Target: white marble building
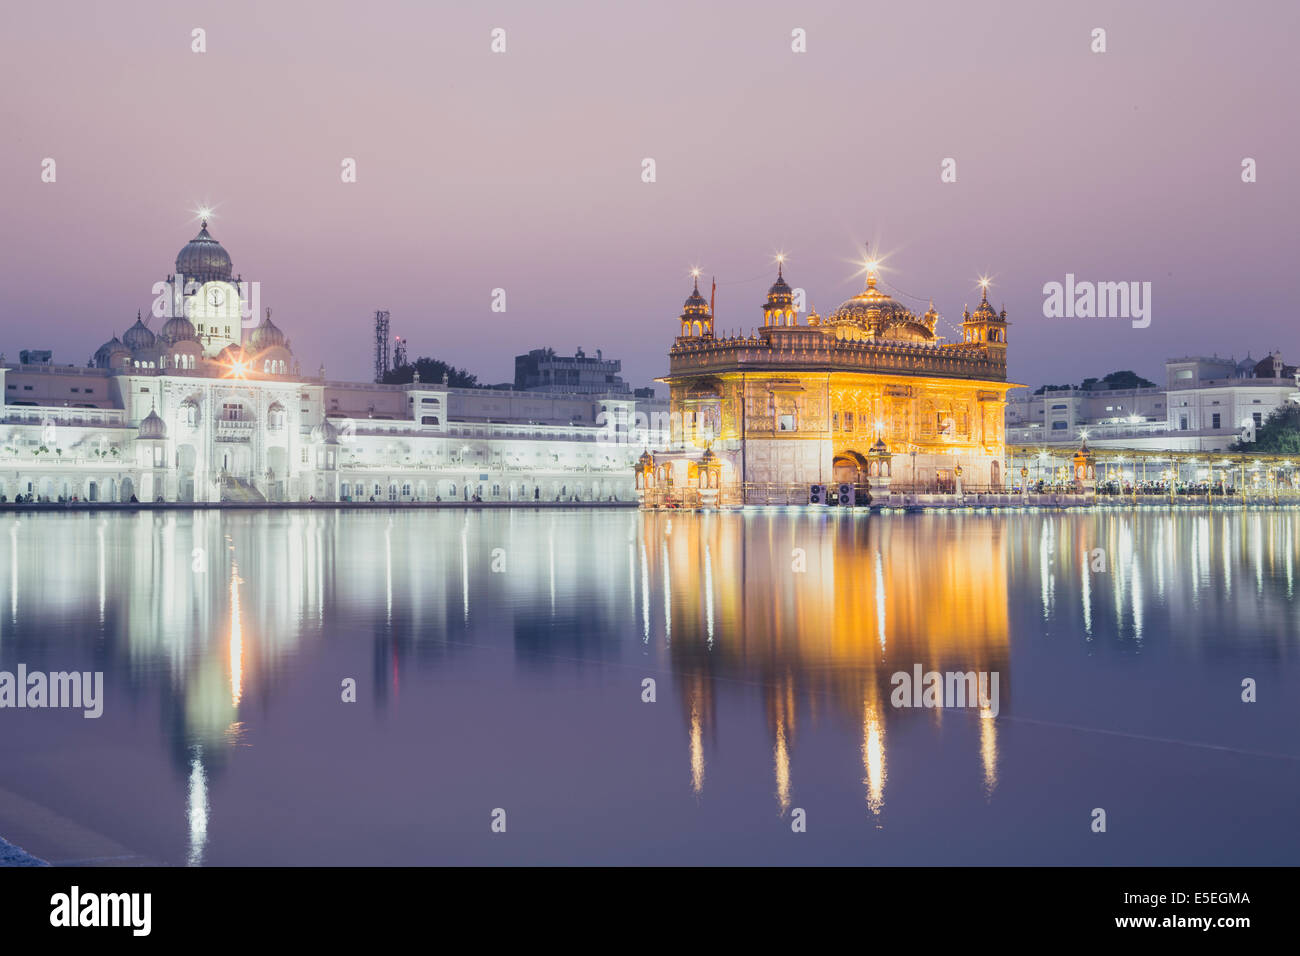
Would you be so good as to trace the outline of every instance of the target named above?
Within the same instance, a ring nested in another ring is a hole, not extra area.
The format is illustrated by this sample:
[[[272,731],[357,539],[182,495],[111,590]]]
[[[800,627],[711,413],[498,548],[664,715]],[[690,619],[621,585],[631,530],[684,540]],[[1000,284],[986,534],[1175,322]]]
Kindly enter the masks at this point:
[[[158,319],[142,320],[99,347],[87,367],[52,365],[43,358],[8,365],[0,354],[0,497],[11,502],[20,496],[41,500],[120,501],[409,501],[633,500],[635,459],[662,436],[615,425],[636,422],[637,400],[627,392],[610,395],[452,388],[438,382],[391,385],[339,382],[302,374],[289,340],[266,313],[252,320],[250,285],[232,273],[230,256],[208,232],[206,225],[181,251],[153,310]]]
[[[1274,351],[1261,360],[1249,356],[1243,360],[1192,356],[1172,358],[1166,362],[1166,384],[1124,389],[1066,388],[1034,393],[1025,388],[1010,392],[1005,416],[1008,444],[1075,447],[1085,438],[1092,447],[1152,451],[1227,451],[1237,440],[1254,441],[1254,432],[1274,410],[1289,404],[1300,404],[1300,369],[1283,361],[1281,353]]]

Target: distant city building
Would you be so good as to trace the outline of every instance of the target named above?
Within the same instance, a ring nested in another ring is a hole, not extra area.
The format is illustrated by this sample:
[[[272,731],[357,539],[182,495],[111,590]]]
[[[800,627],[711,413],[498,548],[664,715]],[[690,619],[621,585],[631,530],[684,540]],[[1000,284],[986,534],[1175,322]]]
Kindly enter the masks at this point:
[[[630,393],[630,388],[620,376],[621,360],[604,360],[599,348],[594,358],[586,355],[580,347],[574,356],[559,356],[551,348],[533,349],[528,354],[515,356],[514,389],[524,391],[546,391],[576,393],[605,394]]]
[[[23,364],[38,365],[49,365],[52,361],[52,350],[20,350],[20,359]]]
[[[537,364],[553,373],[573,361],[585,372],[571,389],[553,377],[549,388],[530,391],[454,388],[440,381],[391,385],[343,382],[302,374],[289,339],[271,319],[270,309],[250,328],[227,251],[209,234],[207,223],[177,257],[177,306],[159,329],[151,328],[142,318],[95,350],[89,367],[50,365],[50,352],[25,351],[18,366],[0,363],[0,496],[93,501],[207,501],[466,500],[632,499],[634,464],[642,450],[660,437],[634,423],[649,416],[620,379],[605,379],[619,364],[582,356]]]
[[[1007,443],[1076,446],[1084,434],[1092,447],[1179,451],[1224,451],[1244,436],[1249,437],[1271,412],[1288,403],[1300,403],[1300,379],[1297,366],[1287,365],[1278,351],[1261,360],[1250,357],[1240,361],[1216,357],[1181,357],[1166,361],[1166,385],[1129,389],[1047,388],[1037,395],[1020,388],[1009,394],[1007,408]]]

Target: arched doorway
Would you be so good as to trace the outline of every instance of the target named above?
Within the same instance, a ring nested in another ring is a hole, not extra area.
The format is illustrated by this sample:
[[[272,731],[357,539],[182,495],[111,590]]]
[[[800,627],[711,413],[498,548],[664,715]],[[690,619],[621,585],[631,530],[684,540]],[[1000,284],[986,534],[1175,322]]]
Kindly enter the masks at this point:
[[[833,483],[838,484],[843,483],[858,484],[866,481],[867,465],[865,457],[853,450],[845,450],[835,455],[833,459]]]

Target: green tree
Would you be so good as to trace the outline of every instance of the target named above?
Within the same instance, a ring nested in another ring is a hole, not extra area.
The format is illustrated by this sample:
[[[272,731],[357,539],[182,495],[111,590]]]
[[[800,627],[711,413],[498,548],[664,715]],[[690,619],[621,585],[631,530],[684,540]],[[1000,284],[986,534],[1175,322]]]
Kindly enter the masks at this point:
[[[480,387],[476,376],[463,369],[456,368],[448,363],[428,357],[420,357],[412,364],[407,364],[390,370],[384,377],[384,384],[408,384],[414,381],[414,373],[418,370],[421,383],[434,384],[441,384],[446,376],[451,387],[474,388]]]
[[[1262,453],[1285,454],[1300,454],[1300,405],[1288,404],[1272,412],[1256,430],[1254,442],[1236,442],[1230,448],[1234,451],[1252,451]]]
[[[1121,370],[1110,373],[1103,378],[1101,388],[1106,389],[1128,389],[1154,387],[1154,383],[1138,375],[1130,370]]]

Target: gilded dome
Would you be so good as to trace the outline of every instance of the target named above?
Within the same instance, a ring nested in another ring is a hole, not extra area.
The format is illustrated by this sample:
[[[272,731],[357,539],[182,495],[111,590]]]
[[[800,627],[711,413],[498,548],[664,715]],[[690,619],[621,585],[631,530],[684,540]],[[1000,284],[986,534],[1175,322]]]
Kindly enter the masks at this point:
[[[698,278],[697,276],[693,290],[686,300],[684,306],[683,318],[689,317],[697,317],[708,312],[708,303],[701,294],[698,288]]]
[[[207,231],[207,221],[203,220],[200,233],[183,247],[176,259],[176,273],[203,282],[218,280],[231,280],[232,266],[230,257],[224,248]]]
[[[824,324],[830,327],[848,325],[859,327],[878,338],[908,341],[927,341],[934,338],[933,326],[928,325],[928,317],[918,317],[905,307],[877,288],[877,277],[873,273],[868,276],[867,287],[863,292],[844,302],[832,312]]]
[[[767,295],[767,306],[789,306],[792,302],[792,290],[783,276],[783,263],[779,263],[777,280],[769,289]]]
[[[988,302],[985,292],[980,303],[972,314],[972,318],[976,320],[996,320],[999,316]]]

